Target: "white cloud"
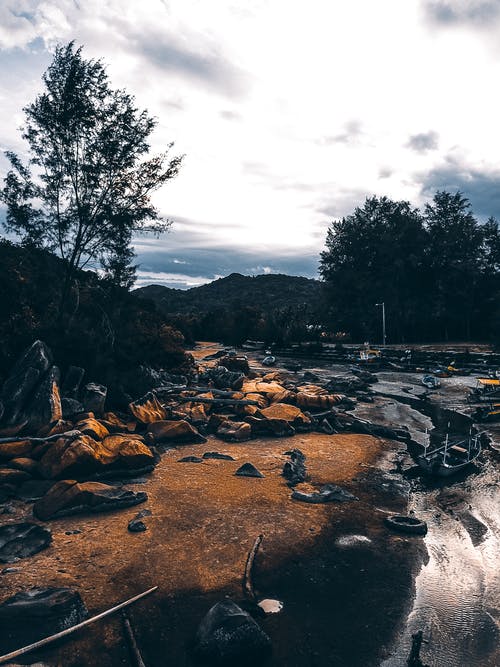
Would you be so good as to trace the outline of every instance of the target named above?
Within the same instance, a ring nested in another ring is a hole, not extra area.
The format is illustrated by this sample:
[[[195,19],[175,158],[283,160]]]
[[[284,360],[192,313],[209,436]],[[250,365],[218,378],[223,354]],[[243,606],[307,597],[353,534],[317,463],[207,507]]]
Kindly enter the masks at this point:
[[[79,3],[68,0],[5,0],[0,6],[0,62],[9,72],[0,88],[0,144],[15,148],[20,146],[17,128],[22,122],[21,108],[33,98],[55,42],[75,39],[89,57],[103,57],[114,85],[127,88],[159,120],[152,147],[158,151],[175,139],[175,151],[188,155],[178,178],[155,196],[159,206],[170,218],[197,220],[208,246],[258,247],[267,252],[295,254],[318,252],[323,244],[326,225],[333,215],[347,214],[367,194],[381,194],[418,201],[422,187],[414,175],[433,171],[458,146],[468,163],[494,164],[497,159],[496,137],[498,121],[500,62],[483,42],[484,30],[498,38],[498,21],[477,31],[462,29],[468,3],[461,3],[460,29],[438,29],[428,21],[429,2],[418,0],[357,0],[339,3],[320,0],[298,3],[273,0],[203,2],[199,0],[88,0]],[[408,138],[426,136],[439,137],[429,150],[409,150]],[[164,240],[167,246],[175,236],[186,231],[180,222]],[[493,3],[476,1],[485,9]],[[449,3],[433,2],[435,8]]]

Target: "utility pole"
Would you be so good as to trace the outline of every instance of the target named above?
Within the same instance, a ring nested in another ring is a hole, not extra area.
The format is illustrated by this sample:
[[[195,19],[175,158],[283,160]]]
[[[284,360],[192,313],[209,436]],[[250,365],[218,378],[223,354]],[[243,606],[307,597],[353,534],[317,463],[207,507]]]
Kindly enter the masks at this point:
[[[386,344],[386,327],[385,306],[385,302],[381,302],[381,303],[374,304],[377,306],[381,306],[382,310],[382,325],[383,341],[383,345],[385,348]]]

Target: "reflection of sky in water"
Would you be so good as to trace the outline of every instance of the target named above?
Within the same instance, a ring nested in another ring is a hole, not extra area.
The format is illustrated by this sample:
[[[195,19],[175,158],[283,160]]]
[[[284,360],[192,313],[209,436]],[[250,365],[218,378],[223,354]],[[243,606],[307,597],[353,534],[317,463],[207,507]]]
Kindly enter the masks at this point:
[[[497,513],[500,502],[500,491],[495,486],[496,472],[489,470],[474,479],[470,500],[472,514],[489,528],[482,543],[474,547],[468,533],[455,516],[442,512],[440,518],[435,518],[437,507],[428,505],[428,497],[420,495],[415,496],[413,510],[428,522],[429,530],[425,540],[429,555],[429,563],[423,567],[416,580],[416,595],[413,608],[407,621],[407,627],[392,656],[382,663],[382,667],[401,667],[407,658],[411,643],[411,634],[421,629],[429,643],[422,648],[422,661],[432,667],[491,667],[500,663],[498,636],[499,619],[493,616],[498,610],[500,598],[500,574],[498,568],[498,555],[500,551],[500,521]]]

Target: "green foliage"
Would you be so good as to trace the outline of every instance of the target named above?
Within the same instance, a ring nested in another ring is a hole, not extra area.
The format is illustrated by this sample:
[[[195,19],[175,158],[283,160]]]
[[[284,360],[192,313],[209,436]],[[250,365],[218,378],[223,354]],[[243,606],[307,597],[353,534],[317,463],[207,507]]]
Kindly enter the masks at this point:
[[[0,263],[3,269],[0,273],[0,375],[5,375],[21,352],[37,338],[43,339],[53,351],[57,363],[64,368],[69,365],[79,365],[86,368],[88,377],[105,384],[116,385],[123,380],[124,388],[134,392],[134,373],[141,364],[166,369],[185,369],[190,363],[184,352],[182,335],[168,324],[165,317],[159,313],[153,303],[142,300],[135,295],[90,271],[78,271],[75,276],[79,286],[71,294],[71,316],[67,327],[63,329],[57,324],[57,313],[66,267],[64,261],[45,250],[32,246],[19,247],[4,240],[0,242]]]
[[[7,206],[6,229],[19,235],[24,242],[56,251],[66,262],[68,277],[72,279],[76,270],[90,262],[99,263],[107,270],[109,276],[120,284],[129,285],[133,277],[131,235],[139,230],[160,233],[168,229],[170,222],[162,219],[150,199],[150,195],[178,173],[182,157],[167,158],[170,148],[163,154],[145,159],[149,149],[148,138],[156,123],[147,113],[136,108],[132,97],[124,91],[111,89],[105,68],[101,61],[83,59],[81,47],[76,50],[72,41],[69,45],[57,47],[53,61],[43,77],[44,91],[25,109],[26,121],[22,136],[29,145],[31,157],[26,167],[14,153],[7,153],[12,167],[6,176],[0,198]]]
[[[384,197],[371,197],[346,218],[333,222],[327,234],[325,250],[321,254],[320,272],[325,283],[331,328],[350,332],[356,340],[380,339],[380,313],[375,304],[384,300],[388,317],[388,341],[468,339],[492,337],[494,329],[493,319],[499,303],[500,235],[498,225],[492,218],[482,227],[473,216],[469,201],[460,193],[437,192],[432,202],[426,206],[423,214],[405,201],[396,202]]]

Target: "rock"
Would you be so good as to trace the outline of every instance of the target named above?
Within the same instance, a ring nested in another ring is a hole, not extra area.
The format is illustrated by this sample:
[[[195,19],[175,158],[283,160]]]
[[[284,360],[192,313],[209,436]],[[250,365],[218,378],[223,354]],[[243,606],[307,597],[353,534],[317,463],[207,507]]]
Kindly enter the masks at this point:
[[[11,563],[31,556],[48,547],[52,541],[52,536],[51,531],[37,524],[27,522],[25,523],[11,524],[0,526],[0,562],[7,563]]]
[[[228,665],[259,664],[269,656],[272,650],[271,641],[251,616],[230,599],[225,599],[212,607],[200,623],[195,638],[195,653],[199,658],[217,665]]]
[[[0,488],[4,485],[8,485],[17,486],[26,481],[32,478],[29,473],[22,470],[4,467],[0,468],[0,469]]]
[[[85,369],[74,366],[70,366],[65,376],[62,384],[61,395],[66,398],[71,399],[76,399],[85,373]]]
[[[21,421],[23,411],[30,397],[40,380],[50,367],[52,363],[52,355],[48,347],[41,341],[37,340],[26,350],[14,366],[4,384],[1,395],[4,408],[3,422],[7,424],[14,424]]]
[[[296,432],[292,425],[283,419],[267,419],[250,416],[245,419],[251,426],[253,436],[269,435],[277,437],[292,437]]]
[[[148,529],[146,525],[142,520],[136,518],[129,521],[128,526],[128,530],[131,532],[135,533],[140,532],[144,532]]]
[[[84,412],[84,408],[82,404],[76,399],[67,397],[63,397],[61,400],[62,415],[63,419],[67,419],[73,417],[78,414]]]
[[[329,392],[339,392],[345,394],[353,394],[358,391],[366,390],[367,384],[357,377],[345,376],[335,376],[330,378],[325,387]]]
[[[288,389],[283,389],[280,391],[269,395],[269,399],[271,403],[288,403],[292,404],[296,403],[297,396],[296,393]]]
[[[51,445],[40,461],[40,472],[46,479],[71,478],[81,479],[96,475],[137,472],[154,468],[155,460],[152,452],[145,444],[135,437],[124,435],[109,435],[101,443],[86,435],[80,435],[73,439],[61,438]]]
[[[62,419],[62,412],[59,387],[59,380],[60,374],[59,370],[56,366],[52,366],[42,379],[33,396],[28,402],[27,406],[24,408],[22,421],[25,422],[24,431],[29,432],[36,432],[41,428],[47,425]]]
[[[229,371],[225,366],[218,366],[217,368],[209,369],[200,375],[200,381],[205,382],[211,382],[217,389],[229,389],[240,390],[245,380],[245,376],[243,373],[236,371]]]
[[[84,388],[83,397],[82,402],[85,410],[99,415],[103,413],[107,394],[107,389],[105,386],[94,383],[88,383]]]
[[[343,398],[342,396],[334,394],[330,395],[327,394],[323,395],[315,394],[304,392],[298,392],[296,396],[296,403],[299,408],[303,408],[310,409],[308,408],[327,409],[341,402]]]
[[[314,504],[325,503],[334,501],[343,502],[358,500],[358,498],[349,492],[334,484],[328,484],[321,487],[319,493],[305,493],[295,490],[292,493],[292,499]]]
[[[167,419],[167,414],[164,408],[153,393],[149,392],[139,399],[129,404],[129,410],[139,421],[145,424],[149,424]]]
[[[249,373],[250,369],[248,359],[246,356],[225,356],[219,359],[218,365],[226,368],[227,370],[232,371],[240,372],[246,375]]]
[[[143,492],[134,492],[130,490],[96,482],[79,483],[74,480],[62,480],[51,487],[45,496],[36,501],[33,508],[34,515],[38,518],[45,521],[57,517],[85,513],[98,513],[132,506],[147,501],[147,494]]]
[[[234,442],[239,442],[251,439],[252,433],[250,425],[244,422],[232,422],[226,419],[218,428],[216,433],[218,437],[225,441]]]
[[[202,463],[203,459],[199,457],[195,456],[187,456],[178,460],[177,462],[183,462],[198,463]]]
[[[246,394],[242,394],[243,397],[248,400],[256,401],[258,405],[258,408],[262,409],[263,408],[268,407],[269,403],[269,402],[266,397],[259,393],[253,393],[251,392]]]
[[[0,461],[10,460],[16,458],[23,457],[30,454],[35,446],[28,440],[23,440],[19,440],[7,443],[0,443]]]
[[[206,452],[202,455],[203,459],[210,459],[229,460],[233,461],[235,460],[232,456],[225,454],[224,454],[217,452]]]
[[[6,467],[11,468],[15,470],[23,471],[27,473],[31,476],[37,476],[38,472],[38,462],[33,460],[29,458],[19,457],[20,458],[11,459],[6,465]]]
[[[306,477],[305,455],[298,449],[294,449],[285,453],[292,459],[286,462],[283,467],[282,476],[288,480],[288,485],[291,486],[304,482]]]
[[[297,407],[289,404],[279,403],[273,403],[272,405],[261,410],[260,414],[267,419],[281,419],[292,424],[293,426],[297,427],[306,426],[311,424],[311,419],[307,416]]]
[[[237,476],[253,477],[258,478],[264,478],[264,475],[252,464],[247,462],[240,467],[234,474]]]
[[[2,635],[0,641],[1,653],[8,652],[15,649],[35,642],[43,638],[64,630],[85,620],[88,616],[88,612],[78,592],[67,588],[33,588],[20,592],[4,601],[0,606],[0,624],[2,628]]]
[[[103,418],[99,420],[111,433],[120,432],[134,432],[136,428],[137,424],[136,420],[125,417],[124,418],[118,417],[115,413],[111,412],[106,412],[103,416]]]
[[[84,435],[88,435],[96,440],[101,440],[110,434],[107,428],[100,422],[94,419],[89,419],[78,422],[75,427]]]
[[[196,428],[184,420],[175,421],[165,420],[149,424],[148,428],[148,432],[152,437],[155,443],[169,443],[176,444],[189,443],[193,444],[206,442],[206,438],[199,433]]]
[[[316,382],[320,380],[319,376],[316,374],[310,371],[305,371],[302,376],[302,381],[307,382]]]

